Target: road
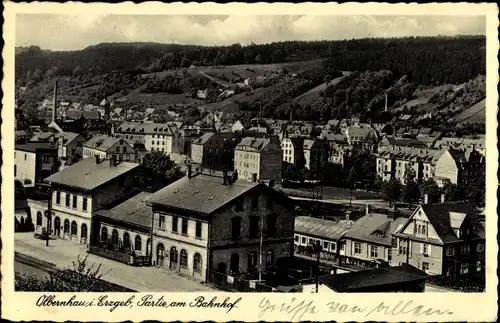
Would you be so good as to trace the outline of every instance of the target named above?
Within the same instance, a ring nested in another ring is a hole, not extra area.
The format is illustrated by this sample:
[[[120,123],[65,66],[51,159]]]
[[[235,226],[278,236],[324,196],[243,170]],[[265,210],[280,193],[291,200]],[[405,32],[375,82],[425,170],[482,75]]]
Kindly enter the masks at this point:
[[[14,264],[14,269],[16,273],[23,274],[29,276],[35,276],[40,279],[42,279],[49,278],[50,274],[49,272],[43,269],[35,267],[34,265],[29,265],[25,263],[20,262],[16,260]]]

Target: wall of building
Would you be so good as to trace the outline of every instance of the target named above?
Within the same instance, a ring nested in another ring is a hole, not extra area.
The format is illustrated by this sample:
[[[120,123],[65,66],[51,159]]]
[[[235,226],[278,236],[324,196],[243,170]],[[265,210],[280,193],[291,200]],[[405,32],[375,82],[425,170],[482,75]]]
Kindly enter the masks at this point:
[[[368,262],[372,262],[377,259],[381,259],[388,262],[388,253],[389,246],[378,245],[373,243],[370,243],[352,239],[346,238],[345,241],[346,241],[345,254],[348,257],[354,258],[363,261]],[[376,256],[374,257],[371,256],[371,251],[372,247],[376,248]],[[360,253],[355,253],[356,244],[359,244],[360,248]]]
[[[435,171],[435,177],[445,178],[449,179],[450,182],[456,185],[459,179],[459,171],[456,163],[454,159],[448,151],[445,151],[441,156],[436,162]]]
[[[83,244],[88,243],[92,212],[92,198],[90,194],[81,192],[74,190],[69,191],[62,188],[55,188],[52,193],[52,209],[53,213],[51,227],[54,234],[63,238],[73,240]],[[71,234],[71,226],[74,221],[77,225],[77,230],[76,234]],[[68,220],[70,225],[69,232],[64,232],[64,226],[65,220]],[[83,203],[84,197],[87,198],[87,207],[86,212],[83,208]],[[73,196],[77,196],[76,203],[77,201],[76,207],[73,207]],[[82,226],[86,226],[86,234],[82,235]],[[66,206],[66,196],[69,196],[69,207]],[[60,202],[57,204],[57,195],[59,191],[60,197]],[[59,218],[60,225],[57,227],[57,218]]]
[[[120,226],[113,224],[106,223],[105,219],[103,219],[100,226],[99,231],[99,241],[103,241],[102,230],[105,227],[107,231],[107,239],[111,241],[113,233],[114,229],[118,234],[118,240],[120,244],[123,243],[124,235],[126,233],[128,233],[131,248],[137,253],[139,253],[144,256],[149,254],[150,245],[148,247],[148,241],[151,245],[151,236],[142,232],[136,231],[131,229],[124,226]],[[140,240],[140,248],[136,249],[137,246],[135,242],[138,236]]]
[[[15,150],[15,179],[20,180],[24,184],[26,179],[31,182],[31,186],[35,184],[36,162],[36,155],[34,152],[30,152]]]
[[[259,172],[258,179],[265,180],[273,180],[277,183],[281,183],[282,177],[282,152],[281,148],[277,145],[273,143],[269,143],[265,148],[261,150],[260,157],[260,166]]]
[[[192,143],[191,146],[191,156],[192,162],[200,164],[202,164],[203,160],[203,145],[199,144]]]
[[[29,209],[30,209],[31,218],[33,225],[34,228],[40,227],[47,228],[47,225],[48,219],[45,215],[45,213],[48,209],[48,201],[41,201],[28,199],[27,201]],[[41,222],[40,224],[39,217],[40,215],[41,217]]]

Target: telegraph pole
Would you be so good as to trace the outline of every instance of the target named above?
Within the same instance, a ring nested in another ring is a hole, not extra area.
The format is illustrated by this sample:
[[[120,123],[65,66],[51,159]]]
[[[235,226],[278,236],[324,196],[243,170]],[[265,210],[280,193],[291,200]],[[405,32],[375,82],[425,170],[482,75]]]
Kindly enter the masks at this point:
[[[264,220],[260,219],[260,235],[259,254],[259,258],[258,277],[259,283],[261,282],[262,278],[262,257],[263,239],[263,221]]]

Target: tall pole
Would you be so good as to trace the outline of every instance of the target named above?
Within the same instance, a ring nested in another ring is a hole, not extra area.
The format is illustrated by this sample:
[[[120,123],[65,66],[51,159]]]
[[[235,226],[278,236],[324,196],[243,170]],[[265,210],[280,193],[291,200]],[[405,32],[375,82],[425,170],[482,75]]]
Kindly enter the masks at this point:
[[[320,262],[320,257],[321,247],[320,242],[321,241],[317,240],[315,246],[317,259],[316,257],[316,277],[315,281],[316,285],[316,293],[318,293],[319,289],[319,280]]]
[[[50,236],[50,232],[52,213],[52,188],[53,187],[49,186],[48,198],[48,202],[47,221],[47,228],[46,245],[48,248],[49,244]]]
[[[260,283],[262,279],[262,256],[263,238],[263,222],[261,218],[260,220],[260,236],[259,255],[259,270],[258,274],[259,274],[258,278],[259,282]]]

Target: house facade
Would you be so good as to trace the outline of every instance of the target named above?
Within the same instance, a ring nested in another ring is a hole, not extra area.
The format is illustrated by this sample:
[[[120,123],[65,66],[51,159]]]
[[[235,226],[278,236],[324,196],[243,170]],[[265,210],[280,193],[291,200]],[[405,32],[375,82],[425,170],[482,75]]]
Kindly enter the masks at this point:
[[[240,181],[231,176],[218,177],[201,174],[191,174],[189,170],[187,176],[155,193],[149,200],[152,208],[154,220],[154,229],[153,251],[156,256],[156,264],[202,280],[207,280],[212,273],[234,276],[245,274],[256,274],[259,268],[259,259],[263,260],[259,270],[276,265],[278,258],[289,257],[293,251],[293,238],[294,214],[287,197],[262,184]]]
[[[484,227],[470,204],[462,203],[438,203],[434,204],[421,204],[394,234],[397,243],[393,248],[392,264],[406,263],[418,268],[430,275],[441,275],[456,280],[466,278],[484,280],[485,268],[485,242]]]
[[[442,187],[448,183],[457,184],[462,184],[467,185],[476,182],[478,177],[485,177],[485,157],[476,150],[471,147],[463,151],[452,149],[445,149],[444,151],[436,163],[435,172],[435,179],[438,186]]]
[[[191,159],[193,163],[200,164],[202,167],[219,171],[228,170],[233,170],[234,166],[234,152],[237,145],[241,140],[241,138],[232,133],[222,133],[219,132],[215,133],[206,133],[199,138],[191,142]]]
[[[113,157],[120,161],[139,162],[142,160],[142,155],[137,151],[124,139],[111,137],[106,135],[98,135],[87,141],[83,146],[83,158],[93,158],[97,156],[101,159],[109,159]]]
[[[34,186],[37,184],[43,183],[46,178],[57,172],[58,164],[57,147],[51,144],[40,142],[32,142],[28,143],[15,145],[14,160],[15,158],[14,173],[14,178],[22,182],[24,186]]]
[[[305,164],[306,168],[312,171],[317,171],[321,169],[327,162],[328,156],[328,152],[326,143],[324,140],[316,139],[305,139],[303,148]]]

